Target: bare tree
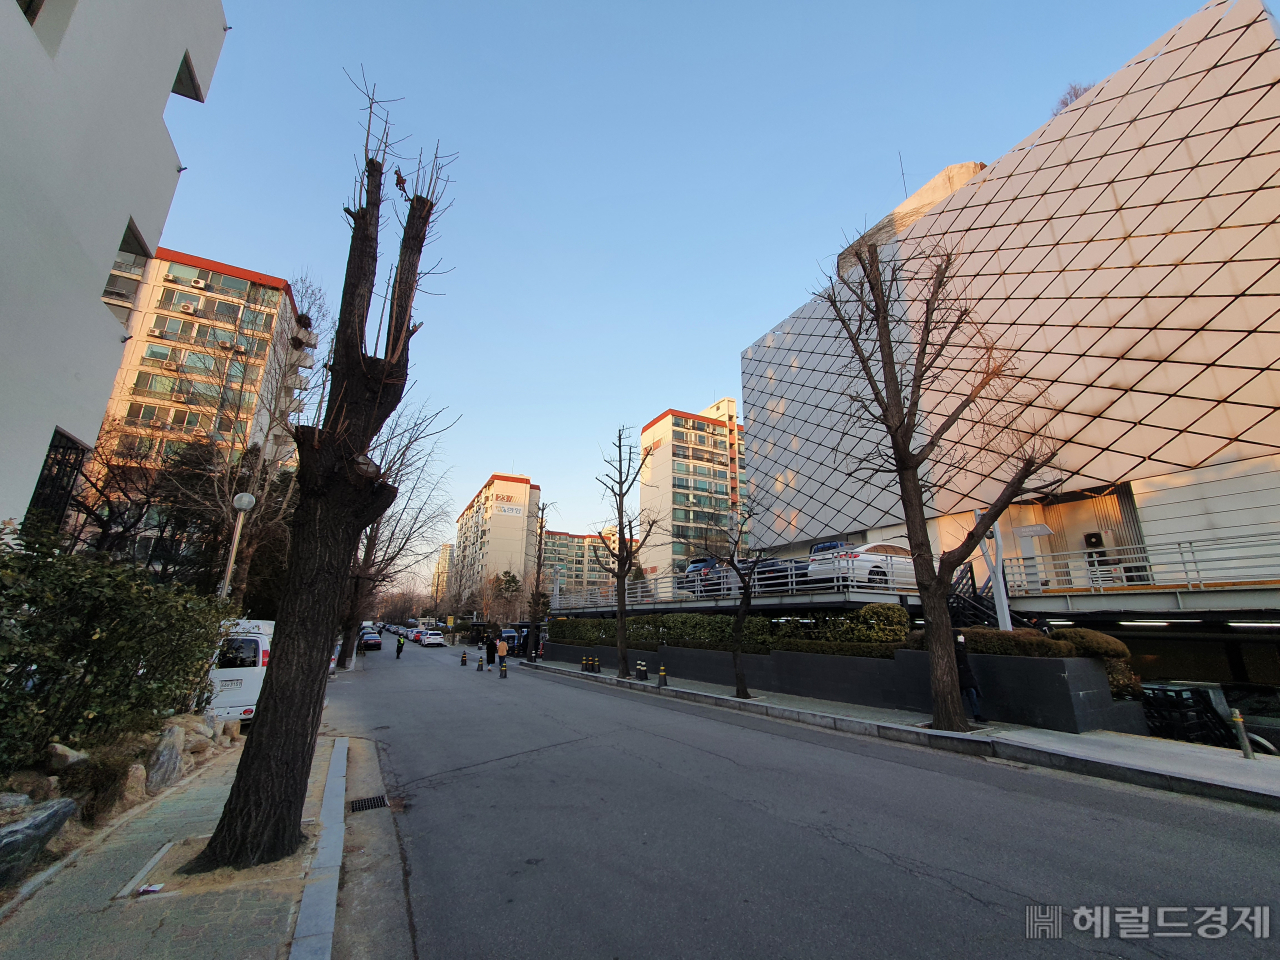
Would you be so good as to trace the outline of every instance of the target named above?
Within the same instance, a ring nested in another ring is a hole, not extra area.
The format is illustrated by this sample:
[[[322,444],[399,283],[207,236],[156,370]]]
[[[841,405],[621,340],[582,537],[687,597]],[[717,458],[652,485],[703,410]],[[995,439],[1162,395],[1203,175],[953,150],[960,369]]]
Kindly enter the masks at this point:
[[[741,657],[745,628],[754,595],[758,587],[757,575],[764,563],[774,558],[767,550],[750,548],[750,526],[768,511],[749,493],[731,507],[724,526],[693,528],[700,531],[692,536],[672,537],[673,541],[684,545],[696,553],[715,560],[722,567],[732,572],[739,592],[739,600],[731,627],[730,641],[736,688],[735,696],[742,699],[750,699]],[[715,589],[722,589],[728,584],[721,578]]]
[[[942,248],[909,256],[885,255],[874,242],[853,245],[848,270],[827,276],[816,296],[825,303],[851,349],[849,434],[855,438],[850,475],[895,474],[923,610],[930,663],[935,728],[947,730],[968,730],[961,701],[947,599],[955,571],[968,558],[1011,502],[1028,494],[1048,490],[1062,482],[1050,468],[1058,447],[1042,426],[1047,419],[1045,385],[1019,374],[1015,352],[1001,345],[965,297],[956,276],[957,256]],[[927,521],[941,493],[957,499],[974,493],[988,497],[988,507],[959,545],[935,557]]]
[[[448,512],[444,488],[445,472],[440,467],[437,437],[454,424],[439,425],[444,409],[431,410],[424,402],[399,409],[385,424],[369,450],[372,459],[383,466],[383,479],[400,490],[393,506],[361,532],[361,540],[353,562],[347,610],[343,620],[344,639],[338,665],[347,666],[359,640],[360,624],[373,614],[377,593],[400,580],[437,550],[447,528]]]
[[[1089,91],[1095,84],[1088,84],[1070,83],[1057,101],[1051,115],[1056,116],[1065,110],[1073,103]]]
[[[125,430],[117,419],[103,423],[93,450],[85,460],[73,489],[66,531],[73,549],[84,549],[119,557],[132,552],[136,539],[151,530],[162,496],[156,456],[163,436],[155,431],[140,433]]]
[[[628,500],[639,481],[649,453],[641,454],[629,439],[627,427],[619,427],[612,450],[603,456],[607,471],[596,478],[604,489],[616,525],[613,538],[604,530],[598,531],[598,543],[592,543],[592,558],[614,579],[616,599],[616,634],[618,654],[618,678],[630,677],[626,640],[626,583],[633,569],[639,566],[639,555],[657,527],[659,518],[644,511],[636,511],[628,506]],[[601,558],[601,547],[609,559]]]
[[[384,513],[396,498],[397,488],[383,479],[381,467],[368,456],[371,443],[399,404],[407,383],[410,338],[421,327],[412,320],[423,250],[441,207],[446,180],[440,154],[396,181],[405,196],[400,245],[386,317],[385,334],[367,345],[369,314],[376,281],[385,166],[391,154],[390,123],[382,103],[369,91],[363,160],[349,215],[352,232],[321,424],[296,426],[292,433],[298,449],[298,502],[291,519],[291,544],[270,661],[257,706],[254,734],[247,744],[219,822],[209,842],[190,869],[251,866],[291,855],[304,840],[301,817],[322,709],[329,656],[341,613],[340,605],[361,531]]]
[[[546,524],[545,515],[548,507],[553,505],[546,502],[540,502],[536,524],[536,546],[534,572],[530,585],[528,605],[531,626],[525,652],[526,659],[533,660],[533,652],[536,648],[539,626],[546,617],[549,609],[549,599],[545,590],[544,579],[545,541]]]

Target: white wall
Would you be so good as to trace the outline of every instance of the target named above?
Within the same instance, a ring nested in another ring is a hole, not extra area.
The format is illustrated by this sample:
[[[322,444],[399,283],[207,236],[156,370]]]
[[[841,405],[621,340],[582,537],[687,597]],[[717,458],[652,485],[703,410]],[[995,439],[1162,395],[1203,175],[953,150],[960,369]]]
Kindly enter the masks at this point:
[[[157,246],[177,183],[180,162],[162,117],[183,56],[188,52],[201,89],[207,93],[224,39],[225,20],[220,0],[48,0],[33,30],[14,2],[0,3],[0,220],[5,226],[0,237],[0,369],[0,518],[23,516],[55,425],[89,444],[95,439],[121,358],[123,327],[101,300],[102,288],[131,217],[150,252]]]
[[[1280,533],[1280,457],[1268,457],[1229,463],[1133,482],[1132,487],[1146,542],[1150,545],[1180,541],[1232,536]]]

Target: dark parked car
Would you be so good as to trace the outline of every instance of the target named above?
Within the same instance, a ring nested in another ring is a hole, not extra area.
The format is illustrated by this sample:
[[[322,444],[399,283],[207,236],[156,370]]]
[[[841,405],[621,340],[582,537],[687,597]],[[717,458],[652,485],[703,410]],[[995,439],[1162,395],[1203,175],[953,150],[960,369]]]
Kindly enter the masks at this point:
[[[686,570],[677,580],[678,588],[698,596],[718,596],[725,591],[727,579],[733,572],[713,558],[699,558],[690,562]]]
[[[382,650],[382,638],[380,634],[375,632],[366,632],[361,635],[359,644],[362,649],[369,650]]]
[[[796,591],[808,590],[807,580],[808,562],[802,559],[783,559],[769,558],[760,562],[756,569],[755,583],[757,591],[762,593]]]

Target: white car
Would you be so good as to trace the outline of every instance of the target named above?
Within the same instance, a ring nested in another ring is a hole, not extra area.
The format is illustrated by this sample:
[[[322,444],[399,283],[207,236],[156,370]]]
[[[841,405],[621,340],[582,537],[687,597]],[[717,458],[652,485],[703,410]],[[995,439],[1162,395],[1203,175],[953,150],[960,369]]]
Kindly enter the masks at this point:
[[[425,647],[443,647],[447,645],[442,632],[437,630],[427,630],[421,640],[421,645]]]
[[[809,584],[826,584],[835,589],[878,589],[888,591],[917,588],[909,548],[887,543],[853,544],[836,541],[815,545],[811,550],[807,575]]]
[[[232,625],[227,639],[220,650],[211,673],[214,695],[209,708],[219,720],[238,720],[247,725],[253,718],[268,663],[274,621],[237,620]]]

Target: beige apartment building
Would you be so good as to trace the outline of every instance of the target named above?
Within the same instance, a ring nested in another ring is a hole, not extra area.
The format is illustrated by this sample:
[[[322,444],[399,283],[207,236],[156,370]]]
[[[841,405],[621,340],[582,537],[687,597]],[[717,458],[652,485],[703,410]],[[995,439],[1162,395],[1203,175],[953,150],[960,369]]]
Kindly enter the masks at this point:
[[[737,418],[736,399],[723,398],[697,414],[669,408],[644,426],[641,435],[641,450],[648,454],[641,480],[640,510],[659,519],[658,529],[640,554],[645,577],[682,573],[692,557],[693,548],[680,540],[701,540],[709,528],[726,527],[730,510],[738,503],[740,470],[742,461],[742,427]]]
[[[441,547],[432,576],[432,599],[437,603],[445,598],[448,593],[453,543],[447,543]]]
[[[450,558],[450,576],[463,598],[493,577],[509,571],[524,581],[532,574],[536,561],[537,527],[540,487],[531,483],[529,476],[494,473],[485,483],[458,517],[456,538]]]
[[[607,526],[598,534],[578,534],[548,530],[544,533],[544,582],[548,593],[554,595],[608,589],[612,584],[612,577],[598,560],[610,561],[605,545],[617,547],[617,527]]]
[[[163,459],[192,441],[215,442],[232,460],[252,444],[261,444],[268,461],[288,461],[295,455],[287,424],[303,407],[299,393],[309,385],[303,371],[312,367],[316,337],[305,318],[299,319],[289,284],[283,279],[161,247],[154,259],[123,251],[118,253],[102,296],[104,302],[123,320],[127,338],[104,421],[104,429],[116,430],[115,452],[133,459]]]

